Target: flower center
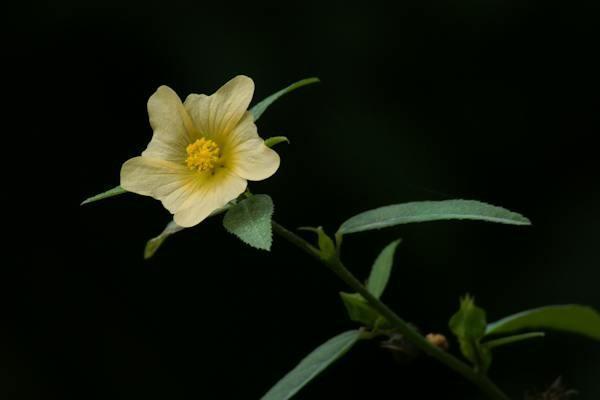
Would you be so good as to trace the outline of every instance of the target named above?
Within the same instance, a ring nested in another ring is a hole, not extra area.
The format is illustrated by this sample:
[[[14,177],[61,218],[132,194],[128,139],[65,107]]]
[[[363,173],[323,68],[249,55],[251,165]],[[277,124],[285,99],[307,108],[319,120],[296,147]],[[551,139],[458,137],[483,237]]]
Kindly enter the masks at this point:
[[[188,156],[186,160],[186,164],[190,170],[196,170],[201,172],[213,169],[219,158],[220,148],[215,142],[209,139],[201,138],[188,145],[186,149]]]

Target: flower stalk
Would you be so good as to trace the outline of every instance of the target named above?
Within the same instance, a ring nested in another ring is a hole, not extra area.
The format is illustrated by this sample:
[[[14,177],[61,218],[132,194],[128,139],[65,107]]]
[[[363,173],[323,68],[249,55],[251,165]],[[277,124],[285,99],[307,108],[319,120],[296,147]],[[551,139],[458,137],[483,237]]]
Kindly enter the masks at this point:
[[[405,339],[413,344],[422,351],[447,366],[478,386],[491,400],[511,400],[485,374],[476,371],[459,359],[432,344],[386,305],[370,293],[364,285],[347,269],[338,257],[322,257],[321,251],[297,235],[276,222],[272,221],[273,231],[325,265],[350,287],[363,296],[368,303],[392,324],[393,328],[403,335]]]

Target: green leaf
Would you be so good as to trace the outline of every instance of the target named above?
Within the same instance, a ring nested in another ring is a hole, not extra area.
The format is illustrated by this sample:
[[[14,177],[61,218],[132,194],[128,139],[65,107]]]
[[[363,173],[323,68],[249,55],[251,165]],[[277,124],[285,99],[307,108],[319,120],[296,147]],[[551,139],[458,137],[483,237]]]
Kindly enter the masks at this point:
[[[160,247],[165,240],[170,236],[185,229],[190,229],[177,225],[174,221],[170,221],[162,232],[157,236],[149,240],[146,244],[144,252],[144,258],[148,259],[152,257]],[[236,200],[232,201],[223,207],[211,212],[207,218],[213,217],[217,215],[221,214],[225,212],[235,204],[236,204]]]
[[[83,205],[108,198],[126,193],[128,192],[120,186],[116,186],[116,187],[104,192],[88,198],[82,202],[81,203],[80,205]]]
[[[503,208],[472,200],[446,200],[444,201],[432,201],[412,202],[381,207],[361,213],[347,220],[340,226],[338,233],[345,234],[384,228],[401,224],[442,220],[476,220],[517,225],[530,225],[530,221],[522,215]]]
[[[320,81],[318,78],[314,77],[301,80],[292,84],[285,88],[269,96],[258,103],[252,107],[250,111],[253,115],[256,122],[270,105],[280,98],[280,97],[297,89],[304,86],[311,84],[316,83]]]
[[[372,294],[378,299],[384,291],[387,285],[391,272],[395,251],[402,239],[398,239],[389,244],[384,248],[376,259],[372,267],[370,275],[367,281],[367,288],[371,294]]]
[[[270,137],[266,139],[265,140],[265,145],[268,147],[272,147],[278,144],[283,142],[287,142],[289,144],[290,142],[288,138],[284,136],[273,136],[275,137]]]
[[[488,349],[482,349],[480,345],[480,339],[484,336],[486,327],[486,318],[485,311],[475,305],[474,300],[471,296],[467,295],[461,299],[459,311],[453,315],[449,322],[449,326],[452,332],[457,336],[463,355],[475,365],[485,371],[491,362],[491,354]]]
[[[144,252],[144,258],[147,259],[151,258],[166,239],[171,235],[187,228],[185,228],[178,225],[173,221],[170,221],[167,225],[163,231],[157,236],[149,240],[146,244]]]
[[[491,350],[491,349],[509,344],[534,338],[544,337],[546,333],[542,332],[531,332],[527,333],[509,336],[487,341],[481,345]]]
[[[307,356],[291,371],[286,375],[261,398],[261,400],[285,400],[289,399],[319,374],[352,348],[361,337],[361,332],[358,330],[351,330],[338,335],[329,340],[320,346]]]
[[[272,243],[272,226],[271,221],[273,213],[274,207],[272,200],[268,195],[261,194],[252,196],[239,202],[228,210],[223,220],[223,224],[227,231],[234,234],[244,242],[257,249],[270,250]]]
[[[317,227],[301,227],[297,229],[301,230],[308,231],[316,233],[318,237],[318,245],[320,252],[320,257],[325,260],[331,260],[337,257],[337,252],[336,247],[334,242],[325,232],[321,226]]]
[[[600,314],[594,309],[588,306],[576,305],[553,305],[529,310],[518,313],[489,324],[486,329],[486,335],[506,333],[526,329],[547,329],[560,330],[583,335],[600,341]]]
[[[360,323],[370,328],[377,326],[381,328],[381,321],[377,321],[381,317],[379,313],[369,305],[369,303],[358,293],[352,293],[340,292],[340,296],[343,302],[349,316],[352,321]]]
[[[479,339],[484,336],[486,328],[486,316],[484,310],[475,305],[473,297],[466,295],[465,297],[461,298],[459,311],[450,318],[449,326],[452,332],[459,337],[469,337]]]

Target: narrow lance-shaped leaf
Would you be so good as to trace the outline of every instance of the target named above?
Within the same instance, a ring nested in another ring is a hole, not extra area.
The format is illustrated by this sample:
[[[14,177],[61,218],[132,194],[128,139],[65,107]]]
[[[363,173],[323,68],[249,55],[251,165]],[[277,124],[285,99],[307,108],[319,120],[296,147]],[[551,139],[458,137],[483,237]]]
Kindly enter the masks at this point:
[[[594,309],[588,306],[576,305],[553,305],[534,309],[521,312],[507,317],[495,322],[488,324],[486,330],[486,335],[499,334],[521,330],[530,329],[547,329],[560,330],[580,334],[600,341],[600,314]]]
[[[261,398],[261,400],[285,400],[289,399],[293,396],[303,387],[329,366],[353,347],[356,342],[360,339],[362,333],[358,330],[351,330],[338,335],[324,343],[307,356],[291,371],[286,375]]]
[[[545,332],[530,332],[526,333],[508,336],[497,339],[491,340],[481,344],[490,350],[494,348],[502,346],[534,338],[539,338],[545,336]]]
[[[397,239],[384,248],[376,259],[372,267],[370,275],[367,281],[367,288],[371,294],[372,294],[378,299],[384,291],[387,285],[390,276],[396,249],[401,240],[402,239]]]
[[[401,224],[454,219],[463,220],[475,220],[517,225],[529,225],[530,221],[522,215],[503,208],[472,200],[447,200],[443,201],[433,201],[411,202],[386,206],[360,213],[344,222],[339,228],[338,233],[346,234],[389,227]]]
[[[272,216],[274,208],[272,200],[268,195],[261,194],[255,195],[243,200],[230,208],[225,215],[223,222],[223,226],[229,231],[246,243],[256,248],[266,250],[270,250],[272,242]]]
[[[185,229],[190,229],[177,225],[174,221],[170,221],[161,233],[157,236],[149,240],[146,244],[144,254],[144,258],[147,259],[151,258],[161,246],[166,239],[170,236]],[[235,202],[230,202],[225,206],[212,212],[208,217],[212,217],[223,213],[235,204]]]
[[[280,143],[285,142],[290,143],[290,141],[287,137],[283,136],[276,136],[272,137],[266,138],[264,142],[267,147],[272,147]]]
[[[80,205],[83,205],[108,198],[127,193],[127,191],[120,186],[117,186],[113,188],[104,192],[88,198],[82,202],[81,203]]]
[[[277,100],[284,95],[293,91],[301,87],[311,84],[319,82],[319,78],[313,77],[311,78],[307,78],[294,83],[283,89],[269,96],[258,103],[252,107],[250,111],[253,115],[255,121],[259,119],[269,106]]]
[[[185,228],[178,225],[173,221],[170,221],[167,225],[163,231],[157,236],[153,238],[148,241],[145,247],[144,254],[144,258],[147,259],[151,258],[166,239],[171,235],[185,229]]]

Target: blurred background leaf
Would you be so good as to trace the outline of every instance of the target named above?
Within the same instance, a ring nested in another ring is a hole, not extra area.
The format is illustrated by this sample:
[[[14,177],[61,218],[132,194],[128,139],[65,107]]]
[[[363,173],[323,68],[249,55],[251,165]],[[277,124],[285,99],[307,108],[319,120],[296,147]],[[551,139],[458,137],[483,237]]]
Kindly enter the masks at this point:
[[[488,324],[486,330],[486,335],[501,334],[528,329],[543,329],[560,330],[572,333],[580,334],[600,341],[600,314],[591,307],[579,305],[554,305],[524,311],[504,318],[498,321]]]

